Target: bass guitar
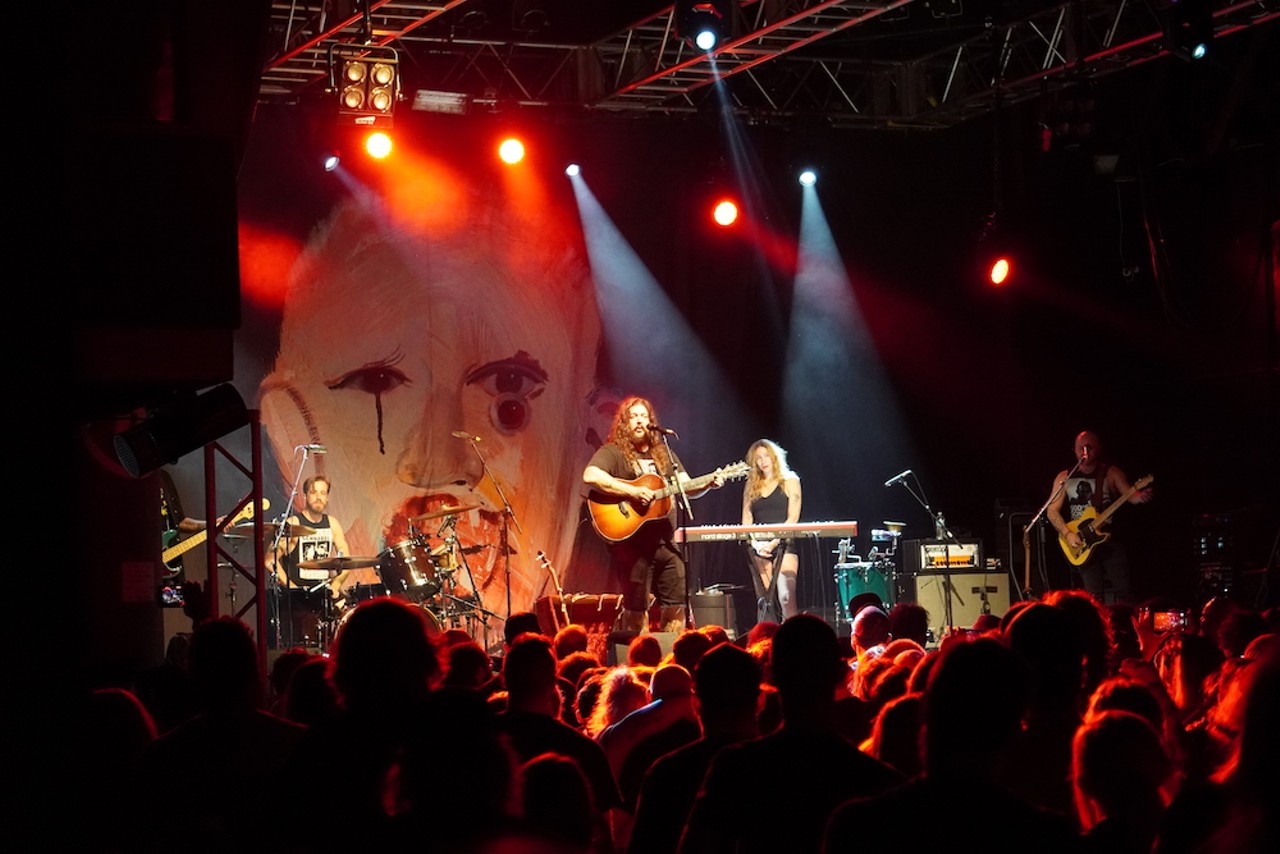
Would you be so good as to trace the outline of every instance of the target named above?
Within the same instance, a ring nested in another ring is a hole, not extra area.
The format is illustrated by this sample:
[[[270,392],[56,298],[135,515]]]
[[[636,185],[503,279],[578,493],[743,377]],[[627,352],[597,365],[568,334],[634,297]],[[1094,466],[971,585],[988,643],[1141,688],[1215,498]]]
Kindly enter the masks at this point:
[[[1068,531],[1077,533],[1084,542],[1078,550],[1072,548],[1068,543],[1065,535],[1059,535],[1059,544],[1067,560],[1074,566],[1081,566],[1090,558],[1093,548],[1109,539],[1111,533],[1098,531],[1120,507],[1125,504],[1134,494],[1150,485],[1154,479],[1152,474],[1138,480],[1127,491],[1099,513],[1091,506],[1086,508],[1079,518],[1067,523]]]
[[[187,552],[206,541],[208,536],[207,528],[169,546],[167,538],[162,554],[162,561],[167,565]],[[226,524],[230,525],[251,517],[255,511],[255,505],[250,502]],[[270,507],[270,500],[263,498],[262,503],[262,509],[265,513]],[[166,532],[166,539],[170,533],[176,537],[177,531]]]
[[[655,494],[654,500],[647,502],[621,496],[608,496],[601,500],[587,499],[593,526],[600,536],[610,542],[621,542],[631,537],[641,526],[650,521],[666,517],[671,510],[673,496],[678,490],[674,484],[669,484],[655,474],[646,474],[624,482],[634,486],[650,488]],[[727,481],[745,477],[749,470],[748,463],[739,462],[720,468],[713,472],[690,480],[684,484],[684,491],[693,492],[706,488],[717,476]]]

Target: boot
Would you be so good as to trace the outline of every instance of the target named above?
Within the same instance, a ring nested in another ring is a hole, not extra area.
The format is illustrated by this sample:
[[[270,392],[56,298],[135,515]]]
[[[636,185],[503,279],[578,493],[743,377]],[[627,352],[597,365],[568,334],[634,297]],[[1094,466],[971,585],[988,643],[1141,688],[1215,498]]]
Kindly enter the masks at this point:
[[[618,630],[625,632],[631,632],[640,633],[647,630],[647,613],[643,611],[622,610],[618,618]]]
[[[682,604],[673,606],[664,606],[660,612],[660,618],[661,630],[667,632],[678,632],[683,631],[686,626],[685,608]]]

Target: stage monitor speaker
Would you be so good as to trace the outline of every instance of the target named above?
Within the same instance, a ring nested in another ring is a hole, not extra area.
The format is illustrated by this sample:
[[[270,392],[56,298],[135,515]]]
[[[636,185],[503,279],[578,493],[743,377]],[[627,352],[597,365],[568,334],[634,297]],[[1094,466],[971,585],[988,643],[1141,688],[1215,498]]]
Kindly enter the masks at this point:
[[[633,632],[615,631],[608,634],[608,651],[607,666],[613,666],[627,663],[630,644],[639,633]],[[658,641],[664,658],[671,652],[675,639],[679,636],[680,632],[650,632]]]
[[[1008,577],[1006,573],[923,573],[915,576],[915,601],[928,612],[928,626],[935,640],[940,640],[947,628],[945,588],[949,586],[951,597],[951,619],[948,625],[969,628],[981,614],[986,613],[1003,616],[1010,604]]]
[[[733,596],[719,591],[702,591],[691,595],[694,626],[701,627],[715,625],[724,628],[732,639],[736,639],[736,612]]]

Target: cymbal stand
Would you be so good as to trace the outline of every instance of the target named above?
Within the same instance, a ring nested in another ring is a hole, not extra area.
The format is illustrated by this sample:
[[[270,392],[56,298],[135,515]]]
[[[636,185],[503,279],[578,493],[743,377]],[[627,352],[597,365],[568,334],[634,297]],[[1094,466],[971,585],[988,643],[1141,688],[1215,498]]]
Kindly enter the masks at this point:
[[[441,527],[440,534],[448,529],[448,537],[444,538],[449,551],[464,568],[470,586],[477,601],[473,603],[447,592],[443,583],[439,594],[445,605],[445,612],[447,619],[458,627],[458,618],[470,612],[480,614],[479,621],[483,627],[485,641],[484,646],[488,649],[489,617],[501,618],[497,614],[484,608],[481,601],[478,587],[464,550],[460,546],[456,531],[457,516],[451,514],[447,516]],[[510,599],[510,590],[508,586],[508,602]],[[505,541],[505,530],[503,534]]]
[[[511,550],[509,538],[508,521],[515,526],[518,533],[524,533],[513,508],[507,498],[500,482],[493,474],[483,454],[478,447],[479,437],[467,436],[467,440],[480,461],[484,474],[489,477],[503,506],[501,531],[503,560],[506,588],[507,619],[512,612],[511,573]],[[480,596],[472,581],[474,591]],[[468,576],[470,571],[468,566]]]

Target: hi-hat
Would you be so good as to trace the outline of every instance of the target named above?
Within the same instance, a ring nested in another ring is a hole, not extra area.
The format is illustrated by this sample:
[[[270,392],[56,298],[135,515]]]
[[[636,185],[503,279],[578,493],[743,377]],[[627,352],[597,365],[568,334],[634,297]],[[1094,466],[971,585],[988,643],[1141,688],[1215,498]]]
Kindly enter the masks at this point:
[[[480,504],[464,504],[453,506],[446,506],[430,512],[417,516],[409,517],[409,520],[415,522],[428,520],[468,512],[475,509],[479,509]]]

